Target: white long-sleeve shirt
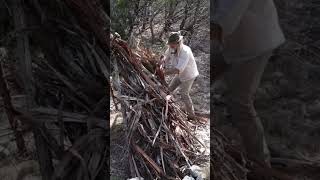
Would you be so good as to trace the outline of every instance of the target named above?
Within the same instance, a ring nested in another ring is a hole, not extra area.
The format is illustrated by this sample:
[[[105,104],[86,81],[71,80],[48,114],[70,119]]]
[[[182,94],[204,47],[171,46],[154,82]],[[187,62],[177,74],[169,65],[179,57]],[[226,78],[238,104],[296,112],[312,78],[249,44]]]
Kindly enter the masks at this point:
[[[169,48],[166,50],[165,55],[165,61],[168,68],[168,66],[171,68],[175,67],[179,70],[179,74],[178,75],[180,79],[180,81],[187,81],[197,77],[199,74],[194,56],[190,47],[186,46],[188,45],[181,44],[179,49],[177,53],[173,53],[174,51],[173,49]]]
[[[267,52],[276,48],[286,41],[283,33],[279,24],[277,10],[273,1],[274,0],[214,0],[211,6],[212,9],[211,20],[221,25],[223,29],[225,37],[224,56],[227,63],[234,63],[256,57],[263,53]]]

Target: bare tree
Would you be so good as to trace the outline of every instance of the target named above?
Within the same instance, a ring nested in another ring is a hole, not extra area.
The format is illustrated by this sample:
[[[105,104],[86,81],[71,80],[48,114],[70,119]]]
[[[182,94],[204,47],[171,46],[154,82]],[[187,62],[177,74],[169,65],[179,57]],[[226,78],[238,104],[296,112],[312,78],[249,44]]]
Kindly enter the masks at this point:
[[[170,0],[166,2],[165,9],[165,13],[164,11],[165,16],[165,20],[163,30],[160,32],[159,37],[160,41],[163,37],[164,33],[166,33],[170,31],[171,26],[173,23],[174,16],[179,2],[178,0]]]
[[[136,21],[135,28],[138,36],[150,29],[151,38],[151,42],[155,43],[155,40],[163,41],[164,35],[171,31],[183,30],[187,33],[188,38],[193,35],[195,29],[203,24],[204,20],[206,20],[209,16],[208,10],[209,10],[208,6],[209,4],[207,0],[198,0],[194,1],[190,0],[183,1],[179,0],[158,0],[154,1],[146,0],[141,0],[139,7],[140,9]]]

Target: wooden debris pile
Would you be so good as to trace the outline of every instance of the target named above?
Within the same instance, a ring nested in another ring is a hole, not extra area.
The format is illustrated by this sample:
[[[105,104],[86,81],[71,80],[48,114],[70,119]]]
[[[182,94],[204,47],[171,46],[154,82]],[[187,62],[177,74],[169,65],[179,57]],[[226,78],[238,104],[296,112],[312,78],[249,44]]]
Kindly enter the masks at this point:
[[[96,8],[102,8],[94,2],[86,1],[77,1],[69,0],[59,5],[63,7],[54,7],[53,12],[57,11],[61,8],[66,10],[65,14],[54,15],[49,12],[39,12],[40,14],[47,13],[46,16],[51,17],[43,26],[44,30],[40,37],[34,36],[44,55],[36,51],[34,54],[33,65],[35,93],[37,104],[58,108],[60,101],[64,99],[64,109],[76,112],[81,112],[92,113],[99,116],[107,117],[107,112],[104,106],[108,101],[106,91],[108,87],[109,70],[108,39],[107,41],[108,32],[102,31],[102,28],[108,26],[108,19],[102,18]],[[39,4],[40,7],[47,8],[47,3]],[[68,10],[74,13],[68,15]],[[80,21],[77,23],[74,15]],[[86,25],[87,29],[82,28]]]
[[[133,54],[125,42],[116,38],[111,40],[112,50],[111,59],[114,70],[112,74],[112,83],[116,100],[120,102],[125,121],[127,133],[127,141],[130,146],[131,154],[129,161],[131,166],[131,175],[134,177],[143,177],[149,179],[163,178],[170,179],[183,178],[182,167],[187,168],[194,164],[203,163],[205,156],[202,151],[204,146],[200,140],[198,140],[194,134],[196,122],[188,121],[186,114],[176,105],[170,97],[166,86],[160,82],[161,77],[156,73],[157,65],[154,60],[148,62],[154,69],[152,74],[143,64],[148,64],[140,57],[145,57],[139,55]]]

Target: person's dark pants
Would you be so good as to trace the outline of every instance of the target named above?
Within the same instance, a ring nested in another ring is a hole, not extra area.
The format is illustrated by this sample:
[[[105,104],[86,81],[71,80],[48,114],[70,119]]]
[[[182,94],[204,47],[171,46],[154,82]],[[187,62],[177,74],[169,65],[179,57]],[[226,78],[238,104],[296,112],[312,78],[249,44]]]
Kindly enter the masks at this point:
[[[258,87],[265,68],[269,59],[273,52],[270,51],[259,56],[248,60],[237,63],[232,64],[229,70],[225,75],[224,79],[227,85],[229,98],[227,104],[232,117],[233,122],[241,134],[246,151],[249,158],[263,162],[270,167],[270,155],[265,138],[264,134],[264,130],[261,122],[255,110],[254,105],[254,96]]]
[[[186,112],[187,110],[188,115],[194,116],[194,108],[191,97],[190,96],[190,91],[193,84],[195,80],[195,78],[185,81],[181,81],[179,77],[177,76],[176,75],[170,83],[169,86],[169,91],[172,92],[179,87],[180,87],[181,98],[185,106]]]

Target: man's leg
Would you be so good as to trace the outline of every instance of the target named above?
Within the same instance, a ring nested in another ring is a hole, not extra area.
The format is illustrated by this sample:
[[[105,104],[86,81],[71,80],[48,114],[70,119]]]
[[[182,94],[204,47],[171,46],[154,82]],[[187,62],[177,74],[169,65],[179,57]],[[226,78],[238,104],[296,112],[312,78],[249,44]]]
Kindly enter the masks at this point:
[[[170,92],[173,92],[181,83],[181,82],[178,76],[175,76],[170,83],[168,88]]]
[[[192,86],[195,79],[196,78],[189,80],[181,83],[180,88],[181,88],[181,92],[180,90],[182,101],[184,102],[186,110],[188,114],[188,115],[193,116],[194,116],[194,107],[192,101],[192,100],[189,94]]]
[[[230,70],[227,75],[226,80],[230,94],[228,102],[229,109],[231,113],[234,124],[238,128],[243,140],[247,153],[248,157],[257,160],[270,166],[270,156],[264,134],[264,130],[261,122],[255,110],[253,102],[254,102],[254,96],[259,85],[262,75],[267,64],[268,60],[272,54],[272,52],[269,52],[262,55],[252,59],[246,61],[241,63],[233,64]]]

